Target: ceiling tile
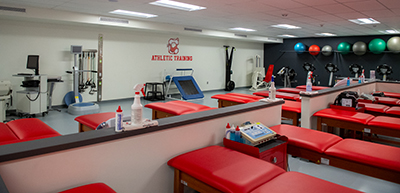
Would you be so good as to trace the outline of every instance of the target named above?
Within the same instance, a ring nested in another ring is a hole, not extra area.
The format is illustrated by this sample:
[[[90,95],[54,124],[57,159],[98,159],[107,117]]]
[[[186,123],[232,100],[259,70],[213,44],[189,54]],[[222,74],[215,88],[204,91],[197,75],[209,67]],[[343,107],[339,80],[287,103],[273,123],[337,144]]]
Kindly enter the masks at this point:
[[[319,10],[328,13],[334,14],[345,13],[350,13],[354,12],[354,10],[344,5],[340,4],[330,4],[328,5],[321,5],[313,7]]]
[[[367,1],[359,2],[353,2],[345,3],[343,4],[357,11],[363,11],[378,10],[387,9],[384,6],[375,0],[371,0]]]

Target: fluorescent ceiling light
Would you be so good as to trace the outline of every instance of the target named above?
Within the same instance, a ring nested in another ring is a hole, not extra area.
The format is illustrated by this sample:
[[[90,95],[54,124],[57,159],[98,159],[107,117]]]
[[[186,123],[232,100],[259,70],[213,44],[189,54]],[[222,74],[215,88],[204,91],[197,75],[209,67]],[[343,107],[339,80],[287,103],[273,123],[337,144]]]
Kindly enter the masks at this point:
[[[280,28],[285,29],[298,29],[302,28],[297,26],[286,24],[278,24],[276,25],[272,25],[272,27]]]
[[[250,32],[257,31],[253,29],[252,29],[237,27],[235,28],[230,28],[230,30],[241,31]]]
[[[356,19],[353,19],[348,21],[354,22],[354,23],[362,25],[367,24],[379,24],[380,22],[372,18],[360,18]]]
[[[336,34],[330,33],[315,33],[316,35],[321,36],[338,36]]]
[[[149,4],[156,5],[171,8],[188,11],[194,11],[199,10],[206,9],[206,7],[197,6],[197,5],[188,4],[180,2],[168,0],[157,0],[159,1],[152,2]]]
[[[130,16],[144,18],[150,18],[157,17],[157,15],[144,13],[130,11],[117,9],[118,10],[115,10],[108,13],[110,13],[114,14]]]
[[[400,31],[394,30],[387,30],[383,31],[379,31],[382,33],[389,34],[396,34],[400,33]]]
[[[278,35],[278,37],[286,37],[291,38],[298,37],[293,35],[288,34],[284,34],[282,35]]]

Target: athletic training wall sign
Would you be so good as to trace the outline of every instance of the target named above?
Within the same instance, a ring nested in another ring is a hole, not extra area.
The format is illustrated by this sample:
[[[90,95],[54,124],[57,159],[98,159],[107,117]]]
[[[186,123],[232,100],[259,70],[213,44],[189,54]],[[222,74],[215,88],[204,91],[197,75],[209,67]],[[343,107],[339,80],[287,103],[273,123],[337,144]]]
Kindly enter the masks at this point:
[[[177,55],[179,52],[179,38],[170,38],[167,43],[167,50],[170,55],[152,55],[151,61],[191,61],[193,60],[193,56],[183,56]]]

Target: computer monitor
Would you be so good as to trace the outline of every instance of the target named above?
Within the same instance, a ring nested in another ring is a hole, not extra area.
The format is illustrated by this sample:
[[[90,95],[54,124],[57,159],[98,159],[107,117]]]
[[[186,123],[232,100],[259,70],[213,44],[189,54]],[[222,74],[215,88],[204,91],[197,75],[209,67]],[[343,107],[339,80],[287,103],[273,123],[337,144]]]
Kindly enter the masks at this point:
[[[35,71],[35,75],[39,75],[39,55],[28,55],[27,62],[27,67],[25,68],[29,69],[33,69]]]

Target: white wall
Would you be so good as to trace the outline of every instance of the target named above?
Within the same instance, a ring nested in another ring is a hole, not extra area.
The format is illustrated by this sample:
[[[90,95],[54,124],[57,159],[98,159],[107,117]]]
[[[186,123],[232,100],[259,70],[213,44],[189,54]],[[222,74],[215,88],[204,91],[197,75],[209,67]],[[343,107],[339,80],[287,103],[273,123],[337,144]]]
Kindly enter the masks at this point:
[[[194,77],[202,90],[212,90],[224,88],[225,75],[225,50],[222,45],[235,46],[237,50],[234,54],[232,79],[236,82],[236,87],[251,86],[251,74],[255,65],[255,55],[263,55],[263,43],[259,43],[204,37],[189,36],[175,33],[164,33],[91,25],[64,23],[48,23],[33,21],[12,20],[2,18],[0,22],[0,68],[0,80],[11,80],[14,92],[22,89],[20,86],[22,79],[11,75],[20,72],[31,72],[25,68],[27,55],[34,54],[40,55],[40,74],[62,76],[64,83],[57,83],[53,96],[53,105],[60,105],[65,94],[72,90],[72,75],[64,73],[67,70],[71,70],[73,65],[73,56],[70,52],[70,45],[82,45],[84,49],[98,49],[98,35],[103,33],[104,39],[103,45],[104,53],[103,100],[109,100],[132,97],[133,93],[132,88],[136,83],[143,83],[151,81],[161,81],[163,69],[173,72],[177,67],[186,67],[195,69]],[[169,38],[180,38],[179,47],[180,51],[178,55],[185,56],[193,56],[193,62],[159,62],[151,61],[151,55],[168,55],[166,44]],[[89,95],[87,90],[83,95],[85,101],[96,101],[96,95]]]

